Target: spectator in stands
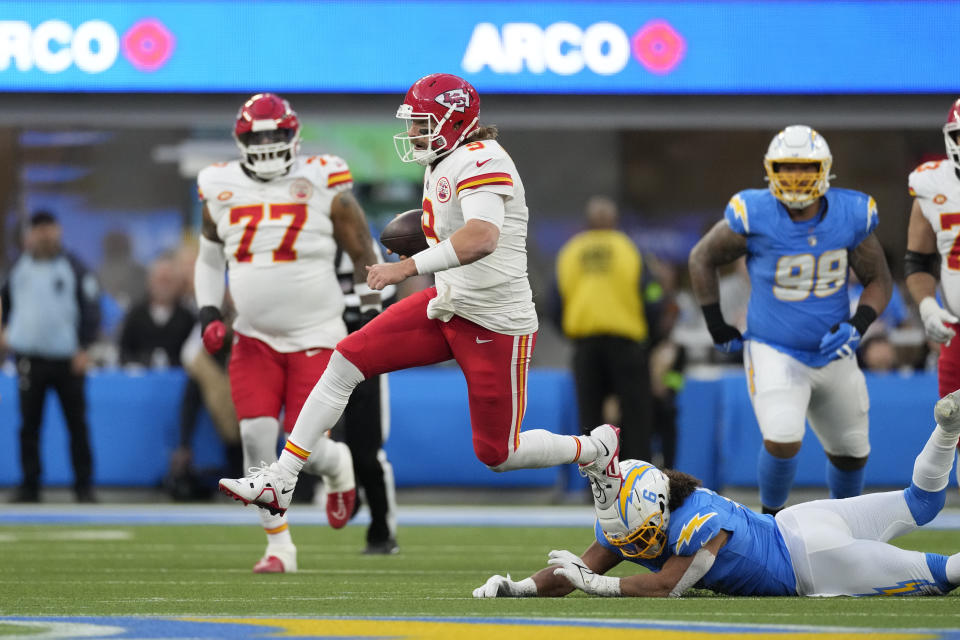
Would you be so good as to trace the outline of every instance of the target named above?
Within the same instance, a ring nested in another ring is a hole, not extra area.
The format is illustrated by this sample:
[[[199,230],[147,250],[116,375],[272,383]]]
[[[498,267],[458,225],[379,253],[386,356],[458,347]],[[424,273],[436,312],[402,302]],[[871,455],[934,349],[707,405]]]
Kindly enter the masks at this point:
[[[20,441],[23,481],[13,498],[14,502],[39,502],[40,496],[41,459],[39,441],[47,390],[52,387],[58,395],[70,436],[70,451],[75,475],[74,490],[78,502],[95,502],[92,486],[92,456],[89,443],[84,387],[88,358],[86,349],[95,340],[99,321],[99,287],[95,277],[74,257],[64,251],[61,245],[62,230],[55,216],[47,211],[38,211],[31,216],[24,240],[26,252],[14,263],[1,294],[6,328],[5,343],[13,352],[17,363],[21,419]]]
[[[120,340],[120,359],[123,364],[134,363],[150,367],[181,366],[180,352],[196,323],[195,315],[182,304],[183,280],[177,265],[172,256],[166,255],[159,258],[150,266],[147,297],[131,308],[125,318]]]
[[[132,257],[131,242],[127,232],[117,229],[105,234],[102,241],[103,261],[98,272],[98,277],[103,290],[108,295],[123,309],[127,310],[132,304],[143,299],[146,295],[147,283],[147,273],[145,268]]]
[[[647,347],[649,328],[644,309],[644,264],[639,250],[628,236],[617,229],[619,215],[616,204],[606,196],[595,196],[587,202],[586,213],[588,229],[574,236],[559,251],[556,266],[557,285],[562,305],[562,330],[574,344],[573,369],[579,412],[579,423],[583,434],[603,421],[603,404],[608,395],[616,396],[620,407],[621,455],[628,458],[650,459],[650,424],[652,404]]]

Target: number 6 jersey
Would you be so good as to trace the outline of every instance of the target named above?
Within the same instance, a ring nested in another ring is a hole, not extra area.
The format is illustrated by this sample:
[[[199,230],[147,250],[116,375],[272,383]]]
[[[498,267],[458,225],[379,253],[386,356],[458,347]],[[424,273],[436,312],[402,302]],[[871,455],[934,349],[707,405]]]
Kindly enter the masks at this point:
[[[512,160],[496,140],[482,140],[462,145],[425,171],[422,226],[429,245],[434,245],[448,238],[466,223],[459,200],[477,192],[485,191],[504,196],[505,213],[497,246],[494,252],[473,263],[435,273],[437,294],[428,307],[428,317],[446,320],[455,314],[495,332],[510,335],[524,335],[537,331],[538,323],[527,274],[526,242],[528,215],[523,185]]]
[[[960,243],[960,182],[956,174],[953,163],[948,161],[935,161],[922,164],[910,174],[908,179],[910,194],[916,197],[923,215],[927,219],[936,235],[937,248],[941,257],[940,280],[945,308],[955,315],[960,313]]]
[[[731,199],[725,211],[725,219],[733,231],[747,238],[747,264],[751,287],[747,318],[747,338],[765,343],[809,366],[820,367],[828,363],[833,355],[820,355],[819,348],[820,340],[834,325],[850,318],[848,291],[848,251],[858,246],[873,230],[878,222],[876,204],[871,196],[852,190],[832,188],[822,197],[825,201],[818,216],[808,221],[796,222],[791,219],[787,210],[767,189],[743,190]]]
[[[344,304],[334,265],[336,246],[330,214],[331,203],[336,194],[352,187],[352,178],[345,162],[338,157],[325,155],[297,159],[286,175],[264,182],[247,176],[237,161],[213,165],[202,170],[198,176],[199,197],[205,202],[223,243],[228,266],[229,289],[238,313],[234,326],[237,332],[263,341],[276,351],[285,353],[320,347],[332,348],[347,334],[342,318]]]

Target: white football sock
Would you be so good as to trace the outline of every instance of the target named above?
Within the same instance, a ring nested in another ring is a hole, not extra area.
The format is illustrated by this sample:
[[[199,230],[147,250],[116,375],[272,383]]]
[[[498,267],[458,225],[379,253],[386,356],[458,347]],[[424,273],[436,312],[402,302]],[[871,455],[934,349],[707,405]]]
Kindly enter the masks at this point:
[[[244,460],[245,468],[266,466],[277,460],[277,446],[280,430],[280,424],[276,418],[263,416],[256,418],[240,420],[240,431]],[[292,544],[292,539],[286,516],[271,515],[267,510],[257,509],[263,527],[267,535],[268,545],[281,545]]]
[[[945,570],[947,580],[954,585],[960,585],[960,554],[955,554],[947,558]]]
[[[927,442],[915,461],[912,480],[917,487],[927,492],[936,492],[944,489],[947,485],[955,454],[957,448],[958,436],[950,434],[937,424]]]
[[[519,448],[510,451],[507,460],[491,469],[498,472],[520,469],[540,468],[576,462],[585,463],[592,462],[598,454],[596,445],[589,436],[579,436],[559,435],[540,428],[521,432]]]
[[[284,474],[291,480],[296,478],[309,457],[317,457],[310,463],[324,475],[335,471],[339,453],[337,449],[326,436],[326,432],[333,428],[342,414],[353,390],[364,378],[363,374],[338,351],[334,351],[323,374],[309,395],[288,438],[288,444],[280,456],[279,465]],[[307,456],[298,455],[297,449],[307,452]],[[296,447],[291,450],[291,442]]]
[[[292,545],[293,543],[286,514],[280,516],[271,514],[267,511],[263,509],[258,509],[262,525],[267,535],[268,546],[281,545]]]
[[[280,432],[279,422],[276,418],[263,416],[255,418],[240,420],[240,432],[243,454],[244,468],[267,466],[277,460],[277,449]]]

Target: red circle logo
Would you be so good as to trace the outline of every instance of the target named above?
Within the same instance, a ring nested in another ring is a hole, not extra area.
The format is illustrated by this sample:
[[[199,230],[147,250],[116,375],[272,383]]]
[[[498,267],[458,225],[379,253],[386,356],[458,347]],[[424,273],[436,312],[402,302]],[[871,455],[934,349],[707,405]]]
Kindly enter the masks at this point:
[[[672,25],[663,20],[653,20],[644,25],[634,36],[632,40],[632,45],[634,56],[647,70],[657,74],[666,74],[672,71],[684,57],[686,52],[686,43],[684,38],[676,31]]]
[[[152,72],[161,68],[169,59],[173,52],[176,39],[163,23],[154,18],[145,18],[134,24],[122,37],[122,49],[125,56],[137,70]]]

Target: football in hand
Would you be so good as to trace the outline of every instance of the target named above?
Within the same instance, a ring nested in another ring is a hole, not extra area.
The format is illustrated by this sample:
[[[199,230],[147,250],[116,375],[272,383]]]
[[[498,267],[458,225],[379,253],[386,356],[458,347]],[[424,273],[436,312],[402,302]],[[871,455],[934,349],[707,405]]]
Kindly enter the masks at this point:
[[[421,226],[422,209],[413,209],[397,215],[383,229],[380,235],[380,242],[388,249],[395,254],[409,257],[429,247]]]

